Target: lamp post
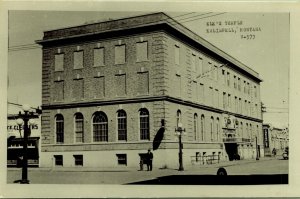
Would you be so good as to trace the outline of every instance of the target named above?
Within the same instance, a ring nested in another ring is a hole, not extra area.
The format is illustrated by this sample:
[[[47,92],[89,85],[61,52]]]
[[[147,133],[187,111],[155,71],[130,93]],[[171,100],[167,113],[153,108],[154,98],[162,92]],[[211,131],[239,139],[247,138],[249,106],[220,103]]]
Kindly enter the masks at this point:
[[[19,126],[23,124],[24,121],[24,125],[23,146],[23,151],[22,170],[22,178],[20,181],[21,184],[29,184],[28,175],[28,155],[27,151],[28,143],[28,138],[30,134],[30,129],[28,124],[31,123],[32,123],[32,118],[38,118],[38,115],[36,115],[32,112],[29,112],[31,108],[30,107],[29,105],[25,104],[22,107],[24,113],[23,115],[20,111],[17,121],[17,123]],[[37,113],[39,114],[42,112],[38,109],[37,108]]]
[[[175,133],[176,131],[179,138],[179,169],[177,170],[182,171],[184,170],[183,165],[183,156],[182,158],[183,154],[182,149],[183,149],[182,138],[182,133],[186,131],[184,130],[186,129],[182,128],[182,123],[178,123],[178,127],[176,128],[175,129]]]

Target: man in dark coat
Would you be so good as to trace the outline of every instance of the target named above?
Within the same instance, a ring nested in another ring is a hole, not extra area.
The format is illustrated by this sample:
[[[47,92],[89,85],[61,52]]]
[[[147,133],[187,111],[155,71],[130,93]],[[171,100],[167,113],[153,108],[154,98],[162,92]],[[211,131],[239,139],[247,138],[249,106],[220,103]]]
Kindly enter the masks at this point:
[[[147,165],[147,169],[148,171],[152,171],[152,166],[153,154],[149,148],[148,151],[148,152],[146,156]]]

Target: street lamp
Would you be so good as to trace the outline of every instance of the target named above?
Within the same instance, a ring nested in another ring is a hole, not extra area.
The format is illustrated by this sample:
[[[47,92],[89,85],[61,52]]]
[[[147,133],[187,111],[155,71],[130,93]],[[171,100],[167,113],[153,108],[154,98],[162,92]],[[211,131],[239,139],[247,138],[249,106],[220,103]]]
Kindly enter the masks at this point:
[[[183,165],[183,160],[182,156],[183,154],[182,152],[183,146],[181,138],[182,137],[182,133],[186,131],[184,130],[186,129],[182,128],[182,123],[178,123],[178,127],[176,128],[175,129],[175,133],[176,131],[179,138],[179,169],[177,170],[182,171],[184,170]]]
[[[22,107],[24,114],[20,113],[22,112],[20,111],[18,116],[17,123],[19,126],[23,124],[24,121],[24,125],[23,146],[23,151],[22,170],[22,178],[20,181],[21,184],[29,184],[28,175],[28,156],[27,152],[28,142],[28,137],[30,134],[30,129],[28,124],[31,123],[32,125],[33,118],[38,118],[38,115],[42,112],[38,109],[36,109],[38,114],[35,114],[31,111],[30,113],[31,108],[28,104],[24,104]]]

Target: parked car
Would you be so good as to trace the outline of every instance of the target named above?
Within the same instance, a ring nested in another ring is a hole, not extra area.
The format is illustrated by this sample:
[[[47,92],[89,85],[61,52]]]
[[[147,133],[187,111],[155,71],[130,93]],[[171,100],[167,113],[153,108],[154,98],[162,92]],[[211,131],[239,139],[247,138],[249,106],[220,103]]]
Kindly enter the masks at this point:
[[[286,152],[285,151],[282,155],[285,160],[287,160],[289,157],[288,153]]]

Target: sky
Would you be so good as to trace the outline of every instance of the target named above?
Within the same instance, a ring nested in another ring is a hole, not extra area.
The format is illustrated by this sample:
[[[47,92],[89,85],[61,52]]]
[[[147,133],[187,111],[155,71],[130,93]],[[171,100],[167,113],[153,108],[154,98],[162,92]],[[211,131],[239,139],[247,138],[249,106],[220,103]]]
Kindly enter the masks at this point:
[[[261,99],[267,108],[264,114],[264,123],[270,123],[277,127],[288,126],[289,88],[289,72],[290,40],[289,13],[237,13],[187,12],[183,13],[167,12],[166,13],[200,36],[228,54],[240,61],[258,73],[263,80],[261,84]],[[41,82],[42,52],[41,48],[35,45],[35,41],[43,38],[43,31],[60,28],[74,26],[93,22],[145,14],[145,12],[92,12],[82,11],[78,12],[68,11],[9,11],[9,25],[8,29],[9,33],[8,68],[8,102],[22,104],[26,103],[34,107],[41,106]],[[224,32],[212,33],[223,28],[237,32]],[[249,28],[257,30],[249,32]],[[248,28],[246,32],[240,30],[244,30]]]

